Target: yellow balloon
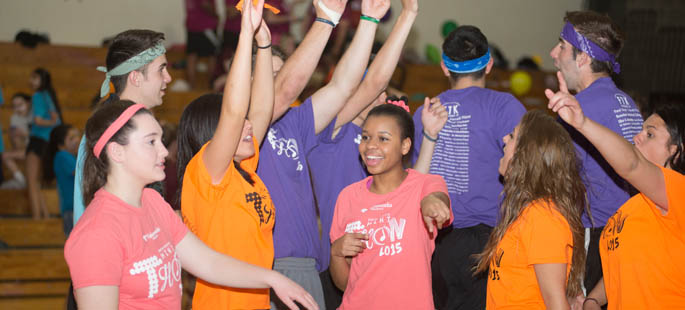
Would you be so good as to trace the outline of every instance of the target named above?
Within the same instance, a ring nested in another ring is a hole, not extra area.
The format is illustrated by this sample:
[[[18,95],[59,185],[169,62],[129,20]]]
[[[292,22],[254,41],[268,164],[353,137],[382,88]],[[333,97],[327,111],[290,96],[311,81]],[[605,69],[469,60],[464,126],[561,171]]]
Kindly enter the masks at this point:
[[[532,79],[529,73],[524,71],[519,70],[512,73],[510,77],[510,89],[516,96],[520,96],[524,95],[530,91],[532,84]]]

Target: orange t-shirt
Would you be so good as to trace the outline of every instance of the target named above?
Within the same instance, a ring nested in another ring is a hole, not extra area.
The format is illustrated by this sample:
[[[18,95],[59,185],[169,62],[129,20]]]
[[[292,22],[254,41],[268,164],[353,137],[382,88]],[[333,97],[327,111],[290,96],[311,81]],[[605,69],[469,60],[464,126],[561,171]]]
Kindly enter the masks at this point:
[[[232,162],[219,184],[213,185],[209,174],[203,162],[203,155],[207,144],[191,159],[186,168],[183,181],[181,205],[184,222],[200,239],[213,249],[243,261],[266,268],[272,269],[274,254],[272,233],[275,219],[274,207],[267,189],[255,172],[259,157],[259,146],[254,138],[255,155],[240,162],[241,167],[248,172],[255,183],[254,186],[245,181]],[[269,309],[269,289],[241,289],[218,286],[198,279],[193,299],[193,309]]]
[[[608,220],[599,242],[604,278],[604,282],[609,309],[683,309],[685,305],[685,269],[682,265],[685,260],[685,176],[667,168],[662,168],[665,180],[669,212],[664,216],[651,200],[641,193],[632,197]]]
[[[541,200],[537,200],[527,206],[517,220],[512,223],[498,245],[496,255],[490,265],[487,286],[487,309],[546,309],[534,269],[534,264],[567,263],[567,278],[571,266],[573,250],[573,240],[572,233],[567,221],[553,205]]]

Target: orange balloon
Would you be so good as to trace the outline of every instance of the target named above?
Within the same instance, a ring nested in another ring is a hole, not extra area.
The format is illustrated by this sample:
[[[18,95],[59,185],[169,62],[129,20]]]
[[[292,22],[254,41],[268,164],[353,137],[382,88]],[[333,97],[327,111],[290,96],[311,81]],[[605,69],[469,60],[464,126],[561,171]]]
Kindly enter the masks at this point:
[[[273,6],[269,4],[265,3],[265,8],[270,10],[271,11],[275,14],[279,14],[280,12],[280,10]],[[242,7],[244,0],[241,0],[237,3],[236,8],[237,10],[242,12]],[[253,0],[253,4],[257,4],[258,2],[258,0]]]

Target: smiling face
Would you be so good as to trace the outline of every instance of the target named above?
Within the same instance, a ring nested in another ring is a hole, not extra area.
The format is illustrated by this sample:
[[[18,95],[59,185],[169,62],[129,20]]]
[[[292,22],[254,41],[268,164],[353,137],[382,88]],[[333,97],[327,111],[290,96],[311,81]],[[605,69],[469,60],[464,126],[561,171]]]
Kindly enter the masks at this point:
[[[658,114],[653,114],[644,122],[642,131],[634,137],[635,146],[645,158],[654,164],[661,167],[665,166],[668,159],[676,152],[676,146],[670,143],[671,137],[664,121]]]
[[[411,140],[407,137],[403,138],[400,127],[397,121],[394,117],[385,115],[374,115],[366,119],[363,128],[361,142],[359,146],[359,151],[369,173],[373,175],[377,175],[404,169],[402,161],[404,155],[408,153],[411,147]]]
[[[251,157],[255,154],[255,150],[253,140],[253,136],[252,125],[250,121],[246,119],[244,123],[240,138],[240,140],[233,159],[239,162],[247,158]]]
[[[500,160],[498,172],[503,176],[505,175],[509,164],[514,154],[516,148],[519,132],[520,124],[515,127],[513,132],[503,137],[503,142],[505,143],[504,150],[504,155]]]
[[[165,159],[168,153],[161,140],[162,134],[162,129],[154,117],[150,114],[145,113],[134,116],[131,120],[135,128],[128,136],[128,144],[123,145],[123,153],[121,161],[121,165],[128,175],[130,175],[143,184],[149,184],[155,182],[164,180],[165,177],[164,166]]]
[[[143,104],[148,108],[152,108],[162,104],[162,98],[164,95],[167,84],[171,82],[171,77],[168,72],[167,67],[167,60],[165,55],[161,55],[148,64],[143,72],[140,72],[142,79],[138,81],[140,85],[139,89],[141,98],[139,103]]]

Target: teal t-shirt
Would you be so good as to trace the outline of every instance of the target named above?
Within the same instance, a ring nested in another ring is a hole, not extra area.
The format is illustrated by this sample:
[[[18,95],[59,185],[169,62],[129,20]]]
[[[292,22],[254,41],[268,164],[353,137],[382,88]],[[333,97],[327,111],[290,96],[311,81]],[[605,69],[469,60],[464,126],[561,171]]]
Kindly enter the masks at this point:
[[[39,117],[47,120],[51,119],[51,113],[56,111],[55,104],[47,91],[38,91],[32,97],[32,114],[34,118]],[[57,124],[50,126],[41,126],[34,123],[31,123],[29,135],[33,137],[37,137],[46,141],[49,141],[51,130],[62,122],[58,119]]]
[[[80,143],[76,160],[75,176],[74,180],[73,201],[73,222],[75,226],[85,209],[82,191],[82,176],[84,163],[86,155],[86,140],[85,135],[82,138]]]

